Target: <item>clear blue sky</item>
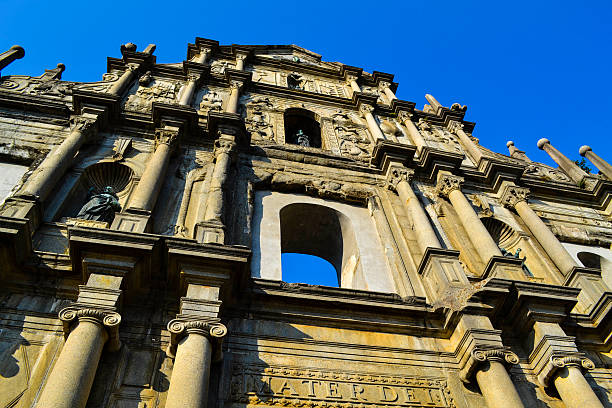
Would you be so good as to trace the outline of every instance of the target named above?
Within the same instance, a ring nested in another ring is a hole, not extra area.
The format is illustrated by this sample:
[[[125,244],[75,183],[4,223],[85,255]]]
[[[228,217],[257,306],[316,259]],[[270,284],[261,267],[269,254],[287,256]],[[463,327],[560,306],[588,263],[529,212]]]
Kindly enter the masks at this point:
[[[156,43],[158,62],[177,62],[186,59],[186,45],[198,36],[217,40],[223,44],[296,44],[323,55],[323,59],[395,74],[399,86],[397,96],[423,106],[425,93],[430,93],[446,106],[456,102],[469,106],[466,119],[477,123],[474,134],[484,146],[500,152],[507,152],[505,142],[511,139],[534,160],[552,164],[548,156],[535,146],[539,138],[546,137],[569,158],[577,159],[579,146],[588,144],[601,156],[612,162],[610,114],[612,110],[612,84],[610,79],[612,54],[612,1],[413,1],[377,2],[316,1],[271,1],[207,1],[170,3],[166,1],[81,2],[1,1],[0,51],[18,43],[26,49],[26,56],[3,70],[2,75],[16,74],[37,75],[61,62],[67,66],[63,79],[79,81],[98,81],[106,70],[106,56],[118,57],[120,43],[135,42],[141,50],[149,43]]]

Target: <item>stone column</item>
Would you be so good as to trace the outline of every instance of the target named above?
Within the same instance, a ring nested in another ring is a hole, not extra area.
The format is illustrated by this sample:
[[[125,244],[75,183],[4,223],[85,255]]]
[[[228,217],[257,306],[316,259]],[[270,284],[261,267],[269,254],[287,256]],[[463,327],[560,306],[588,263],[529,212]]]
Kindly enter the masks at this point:
[[[244,70],[245,62],[245,61],[248,56],[248,54],[244,53],[237,53],[236,58],[236,70],[244,71],[242,70]]]
[[[358,76],[349,74],[348,76],[347,74],[347,81],[353,92],[361,92],[361,89],[357,82]]]
[[[201,48],[199,54],[195,55],[192,59],[192,61],[201,64],[205,64],[207,61],[210,55],[212,50],[209,48],[202,47],[204,48]]]
[[[455,121],[450,121],[448,128],[449,130],[457,135],[461,144],[473,160],[475,164],[478,164],[483,156],[482,153],[475,142],[464,132],[462,123]]]
[[[378,124],[373,114],[375,108],[373,106],[365,104],[361,104],[359,108],[360,111],[363,115],[366,120],[372,139],[373,144],[378,140],[385,140],[385,137]]]
[[[127,64],[126,69],[118,80],[109,88],[108,92],[114,95],[121,96],[130,85],[136,77],[136,72],[139,67],[137,64]]]
[[[225,135],[221,135],[215,143],[215,162],[210,186],[207,198],[204,218],[204,222],[200,223],[202,228],[196,228],[197,238],[199,242],[205,242],[224,243],[223,222],[223,215],[224,199],[227,179],[229,174],[232,157],[236,144],[233,136]],[[198,232],[198,230],[203,230],[203,232]]]
[[[526,155],[524,151],[519,150],[515,145],[513,141],[507,141],[506,145],[508,148],[511,157],[529,162],[532,162]]]
[[[473,363],[476,367],[474,368],[476,380],[489,408],[523,408],[524,406],[508,373],[504,364],[517,364],[519,360],[516,354],[505,350],[494,349],[490,350],[476,350],[472,352]]]
[[[582,368],[589,369],[595,368],[593,362],[589,359],[570,356],[571,357],[556,357],[553,362],[558,368],[554,375],[553,380],[555,386],[562,400],[567,408],[603,408],[603,405],[586,380],[582,372]]]
[[[567,275],[578,265],[552,232],[540,218],[531,208],[528,203],[529,189],[510,185],[506,187],[501,197],[502,204],[510,208],[514,208],[551,259],[563,274]]]
[[[75,327],[69,332],[66,341],[36,405],[37,408],[80,408],[85,407],[104,345],[110,340],[114,349],[119,349],[118,328],[121,318],[118,313],[92,308],[80,308],[68,307],[59,312],[59,316],[66,327],[71,325]]]
[[[167,168],[172,152],[178,141],[178,128],[164,128],[156,130],[155,143],[155,150],[148,161],[144,172],[130,201],[129,207],[148,211],[152,211],[155,205],[157,197],[162,186]]]
[[[418,129],[414,123],[411,119],[413,115],[410,113],[405,111],[401,111],[398,115],[399,120],[405,125],[412,141],[417,148],[419,152],[426,146],[426,142]]]
[[[42,201],[46,199],[52,190],[56,187],[57,183],[67,170],[73,163],[73,159],[83,144],[97,132],[97,116],[92,115],[86,117],[82,116],[75,119],[73,129],[60,145],[54,148],[32,174],[17,195],[29,195],[37,197]]]
[[[442,107],[442,105],[430,94],[426,94],[425,97],[426,99],[429,103],[433,110],[433,112],[437,114],[438,112]]]
[[[379,84],[380,89],[381,89],[389,100],[389,104],[391,104],[393,100],[397,98],[393,92],[390,88],[391,83],[385,81],[381,81]]]
[[[188,106],[190,105],[196,89],[198,78],[199,80],[199,75],[193,74],[188,75],[188,80],[182,93],[178,104]]]
[[[166,403],[166,408],[205,408],[208,400],[208,390],[213,347],[210,341],[220,339],[226,335],[227,329],[223,324],[216,322],[209,322],[198,320],[175,319],[168,323],[168,330],[171,334],[171,343],[167,354],[175,358]]]
[[[502,256],[499,248],[461,190],[461,186],[464,178],[441,172],[438,177],[438,182],[437,189],[439,194],[449,199],[473,245],[478,252],[483,262],[487,264],[492,256]]]
[[[398,166],[392,166],[388,172],[388,186],[392,191],[396,191],[406,207],[409,216],[413,224],[419,246],[423,253],[429,248],[441,248],[441,245],[425,211],[410,185],[410,181],[414,174],[414,170]]]
[[[25,51],[22,47],[18,45],[14,45],[7,51],[3,52],[0,56],[0,70],[1,70],[17,59],[22,59],[25,55]]]
[[[547,152],[549,155],[570,178],[575,182],[580,185],[585,177],[588,175],[581,169],[572,161],[565,156],[550,144],[549,140],[545,138],[541,138],[537,143],[538,148]]]
[[[585,157],[591,161],[608,179],[612,180],[612,166],[592,151],[591,147],[584,145],[579,150],[579,154],[584,157]]]
[[[241,89],[244,83],[240,81],[230,81],[230,93],[227,104],[226,108],[226,112],[231,113],[237,113],[238,109],[239,98]]]

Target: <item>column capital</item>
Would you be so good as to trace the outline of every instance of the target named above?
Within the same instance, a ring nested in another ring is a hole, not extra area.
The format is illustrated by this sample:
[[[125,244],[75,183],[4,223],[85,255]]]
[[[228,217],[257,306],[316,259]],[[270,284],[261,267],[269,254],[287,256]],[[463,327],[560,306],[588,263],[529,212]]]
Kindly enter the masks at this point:
[[[448,128],[448,130],[454,133],[456,133],[460,131],[463,131],[464,127],[463,123],[462,123],[458,121],[449,121]]]
[[[359,111],[363,114],[365,115],[369,113],[370,115],[373,111],[374,113],[375,108],[372,106],[368,104],[361,104],[359,107]]]
[[[380,81],[379,84],[378,83],[380,89],[389,88],[391,86],[391,82],[387,81]]]
[[[460,373],[461,380],[465,382],[470,382],[480,366],[487,362],[498,362],[507,365],[514,365],[519,363],[519,358],[515,353],[505,348],[485,348],[477,347],[472,350]]]
[[[178,141],[179,135],[179,131],[176,129],[172,129],[162,128],[155,130],[155,149],[162,144],[168,145],[169,147],[174,148]]]
[[[438,180],[436,188],[437,194],[444,197],[448,197],[452,191],[457,190],[461,191],[461,187],[464,181],[464,177],[457,176],[450,174],[442,174],[438,176]]]
[[[400,111],[398,114],[398,119],[403,122],[410,121],[411,121],[414,116],[414,114],[407,111]]]
[[[236,54],[236,58],[237,62],[239,60],[243,61],[247,59],[248,55],[248,53],[246,52],[237,52]]]
[[[224,153],[229,154],[236,148],[236,143],[233,138],[220,137],[215,141],[214,146],[214,152],[215,156]]]
[[[190,81],[196,82],[200,78],[200,74],[198,73],[189,73],[187,76],[187,80]]]
[[[78,116],[76,116],[70,119],[71,127],[71,131],[79,131],[84,134],[88,135],[91,133],[96,131],[98,122],[97,118]]]
[[[530,192],[528,188],[520,187],[511,185],[507,185],[500,199],[500,200],[503,205],[509,208],[514,208],[518,203],[523,202],[527,202]]]
[[[346,80],[350,82],[351,81],[357,81],[359,77],[359,76],[355,74],[347,73],[346,76]]]
[[[243,81],[237,80],[230,80],[229,85],[230,89],[233,90],[239,90],[243,87],[244,83]]]
[[[211,341],[221,341],[228,331],[226,326],[220,323],[218,319],[208,320],[193,318],[188,318],[180,317],[172,320],[168,323],[167,328],[171,335],[170,343],[168,346],[167,354],[172,358],[175,356],[177,347],[180,340],[186,336],[191,334],[195,334],[207,337]]]
[[[414,170],[401,166],[395,165],[390,167],[387,173],[387,188],[392,191],[396,192],[398,184],[403,181],[410,182],[414,175]]]
[[[117,351],[121,346],[119,335],[119,326],[121,322],[121,315],[114,311],[88,306],[75,304],[64,308],[58,313],[59,318],[62,322],[65,339],[70,334],[73,324],[78,321],[89,321],[101,325],[106,328],[109,335],[108,343],[111,351]]]
[[[552,382],[557,371],[564,368],[571,367],[575,367],[584,370],[591,370],[595,368],[593,361],[586,357],[581,353],[563,353],[553,352],[550,356],[547,362],[538,375],[538,379],[544,386],[548,386]]]

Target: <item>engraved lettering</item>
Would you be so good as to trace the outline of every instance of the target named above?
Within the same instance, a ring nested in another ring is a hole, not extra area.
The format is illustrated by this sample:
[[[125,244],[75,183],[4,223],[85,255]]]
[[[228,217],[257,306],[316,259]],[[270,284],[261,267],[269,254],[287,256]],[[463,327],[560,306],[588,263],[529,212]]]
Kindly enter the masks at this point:
[[[289,391],[290,395],[299,396],[299,395],[291,385],[288,380],[285,380],[280,389],[278,392],[280,394],[284,394],[284,391],[287,390]]]
[[[332,398],[342,398],[342,395],[339,393],[338,388],[338,383],[334,382],[330,382],[328,383],[327,384],[327,388],[328,394],[327,392],[327,397]]]
[[[406,396],[406,401],[409,402],[413,402],[417,400],[413,389],[409,388],[404,388],[404,389]]]
[[[303,380],[302,383],[307,385],[308,392],[307,396],[312,397],[316,397],[315,388],[315,384],[320,385],[320,382],[315,380]]]
[[[360,399],[364,401],[368,401],[367,400],[362,394],[366,391],[365,390],[362,385],[356,384],[351,384],[351,399],[358,400]]]
[[[380,386],[379,387],[381,394],[381,401],[384,402],[393,402],[397,401],[398,397],[398,395],[396,391],[392,388],[388,386]]]

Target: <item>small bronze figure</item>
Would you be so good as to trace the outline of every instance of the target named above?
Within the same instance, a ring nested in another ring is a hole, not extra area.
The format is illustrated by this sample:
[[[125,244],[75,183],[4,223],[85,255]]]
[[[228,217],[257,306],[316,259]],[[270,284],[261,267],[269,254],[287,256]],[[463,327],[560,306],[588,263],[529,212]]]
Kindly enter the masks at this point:
[[[118,198],[111,186],[106,186],[101,193],[96,193],[93,188],[90,189],[89,194],[89,199],[81,209],[77,216],[77,218],[88,220],[92,220],[112,223],[116,212],[120,211],[121,207],[118,201]]]

